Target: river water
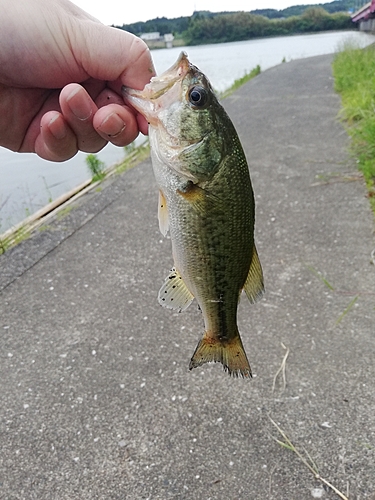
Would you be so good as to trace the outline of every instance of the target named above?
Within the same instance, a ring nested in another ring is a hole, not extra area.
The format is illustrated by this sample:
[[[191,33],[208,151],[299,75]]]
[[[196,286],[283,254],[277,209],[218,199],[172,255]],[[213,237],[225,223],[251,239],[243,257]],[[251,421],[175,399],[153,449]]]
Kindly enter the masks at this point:
[[[316,34],[281,37],[192,47],[165,49],[152,51],[155,66],[158,73],[162,72],[173,64],[182,50],[186,51],[192,63],[199,67],[209,78],[215,90],[222,92],[232,85],[234,81],[259,64],[263,71],[284,61],[337,52],[348,41],[362,47],[375,42],[375,36],[359,32],[328,32]],[[0,147],[0,234],[29,215],[90,177],[85,161],[86,153],[79,153],[72,159],[62,163],[56,163],[45,161],[32,154],[22,154],[14,153]],[[124,159],[124,149],[108,145],[97,155],[108,166]]]

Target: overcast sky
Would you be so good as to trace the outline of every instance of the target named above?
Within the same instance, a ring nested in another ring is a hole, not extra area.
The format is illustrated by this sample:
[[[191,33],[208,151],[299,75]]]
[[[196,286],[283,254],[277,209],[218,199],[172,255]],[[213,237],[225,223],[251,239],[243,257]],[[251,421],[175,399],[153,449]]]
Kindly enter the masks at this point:
[[[212,12],[231,11],[247,11],[266,8],[281,9],[294,5],[314,4],[323,3],[324,0],[317,1],[311,0],[306,1],[302,0],[213,0],[153,0],[73,0],[73,2],[105,24],[109,25],[113,24],[117,25],[128,24],[140,21],[144,21],[158,17],[176,18],[182,16],[190,16],[196,10],[208,10]]]

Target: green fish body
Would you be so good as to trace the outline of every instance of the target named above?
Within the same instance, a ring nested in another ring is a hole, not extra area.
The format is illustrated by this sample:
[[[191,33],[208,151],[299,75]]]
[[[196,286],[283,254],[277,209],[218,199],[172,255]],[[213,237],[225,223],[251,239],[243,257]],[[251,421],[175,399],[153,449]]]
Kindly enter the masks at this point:
[[[263,292],[263,275],[254,242],[254,197],[246,159],[233,124],[217,99],[206,77],[188,61],[186,54],[182,53],[175,65],[159,77],[154,77],[142,92],[126,88],[125,93],[127,101],[147,118],[149,125],[149,133],[154,174],[159,188],[159,227],[164,236],[169,229],[172,245],[174,267],[159,292],[159,302],[166,307],[181,311],[187,308],[195,297],[203,314],[205,326],[205,332],[196,349],[190,363],[190,369],[212,361],[221,362],[230,375],[247,377],[251,376],[251,369],[241,341],[237,325],[237,310],[240,293],[244,290],[250,301],[254,302]]]

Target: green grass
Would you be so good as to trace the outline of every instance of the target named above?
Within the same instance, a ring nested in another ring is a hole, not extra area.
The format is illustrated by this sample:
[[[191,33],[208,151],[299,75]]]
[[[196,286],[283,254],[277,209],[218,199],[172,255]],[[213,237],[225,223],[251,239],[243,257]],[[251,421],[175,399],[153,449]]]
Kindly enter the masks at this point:
[[[314,268],[311,266],[307,266],[308,269],[318,278],[331,290],[332,290],[333,292],[334,288],[323,275]]]
[[[72,205],[68,205],[66,206],[57,212],[56,216],[57,220],[61,220],[65,217],[73,210],[73,206]]]
[[[359,169],[362,171],[368,187],[370,203],[375,214],[375,48],[371,46],[365,49],[360,49],[355,47],[347,46],[335,56],[333,64],[333,73],[335,80],[335,90],[341,94],[342,100],[341,116],[346,123],[351,140],[351,150],[357,161]]]
[[[246,72],[243,77],[240,78],[235,80],[231,87],[225,91],[224,92],[221,96],[221,98],[226,98],[245,83],[250,80],[252,79],[261,73],[261,69],[260,65],[259,64],[249,72]]]
[[[335,323],[335,326],[337,326],[358,300],[359,296],[358,295],[354,297],[349,304],[341,314]]]
[[[90,172],[92,176],[92,181],[93,183],[104,179],[106,174],[105,173],[105,164],[94,154],[88,154],[85,160]]]
[[[132,144],[124,148],[127,155],[120,165],[118,165],[116,169],[117,173],[120,174],[132,168],[149,157],[150,153],[150,148],[148,140],[141,145],[136,147]]]
[[[25,240],[30,236],[30,232],[27,228],[23,227],[20,227],[15,231],[8,237],[1,240],[0,241],[0,255],[1,255],[6,252],[9,248],[18,244]]]

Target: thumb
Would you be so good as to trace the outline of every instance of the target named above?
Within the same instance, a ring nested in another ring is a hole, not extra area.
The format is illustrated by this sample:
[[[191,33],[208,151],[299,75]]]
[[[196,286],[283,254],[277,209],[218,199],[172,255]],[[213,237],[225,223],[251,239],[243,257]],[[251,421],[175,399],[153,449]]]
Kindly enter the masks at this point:
[[[97,22],[85,20],[80,22],[81,26],[74,33],[75,41],[71,40],[71,47],[77,62],[89,76],[97,80],[110,81],[118,81],[118,90],[124,85],[138,89],[143,89],[155,72],[150,52],[147,45],[139,38],[132,34],[120,29],[106,26]]]

